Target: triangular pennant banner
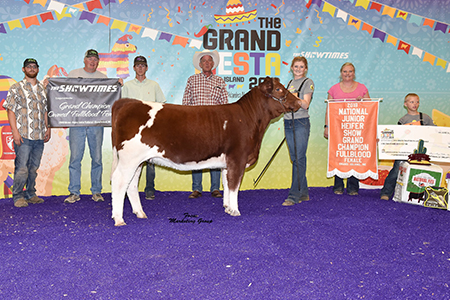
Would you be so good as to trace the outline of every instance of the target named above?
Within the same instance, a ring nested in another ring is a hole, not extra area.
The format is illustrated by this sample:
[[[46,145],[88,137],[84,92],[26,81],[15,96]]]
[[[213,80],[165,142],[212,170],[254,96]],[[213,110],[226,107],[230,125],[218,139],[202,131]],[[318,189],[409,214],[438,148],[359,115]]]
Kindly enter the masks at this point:
[[[419,57],[420,58],[422,58],[423,50],[420,49],[416,47],[413,47],[412,55],[415,55]]]
[[[345,12],[339,9],[338,8],[338,12],[336,16],[337,18],[341,18],[344,22],[346,22],[348,14]]]
[[[399,18],[401,18],[405,20],[406,20],[406,19],[408,15],[408,13],[400,10],[399,9],[396,17]]]
[[[386,41],[386,43],[390,43],[395,46],[397,45],[398,38],[397,40],[397,38],[390,35],[388,35],[388,37]]]
[[[173,45],[180,45],[184,48],[185,48],[188,42],[188,38],[177,36],[176,35],[172,44]]]
[[[434,30],[437,31],[442,31],[443,33],[447,33],[446,32],[448,25],[448,24],[437,22]]]
[[[64,7],[65,6],[64,3],[61,3],[57,1],[51,1],[48,7],[47,6],[47,10],[53,10],[58,13],[61,14],[63,13]]]
[[[446,61],[440,58],[438,58],[436,64],[436,66],[440,66],[441,67],[445,70],[445,67],[447,63]]]
[[[419,26],[421,25],[422,21],[423,18],[414,14],[411,14],[410,18],[409,19],[409,23],[413,23]]]
[[[191,40],[189,47],[194,48],[194,47],[198,49],[200,49],[202,45],[202,41],[200,40]]]

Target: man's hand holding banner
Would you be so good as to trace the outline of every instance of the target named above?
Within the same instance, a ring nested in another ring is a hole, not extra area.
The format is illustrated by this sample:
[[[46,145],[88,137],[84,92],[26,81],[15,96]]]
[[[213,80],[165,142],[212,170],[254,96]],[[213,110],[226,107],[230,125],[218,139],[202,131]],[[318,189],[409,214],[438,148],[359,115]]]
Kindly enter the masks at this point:
[[[100,79],[94,78],[90,79],[86,78],[49,78],[47,87],[48,107],[48,115],[50,127],[68,127],[91,126],[111,126],[111,108],[113,103],[120,98],[121,92],[121,88],[117,78],[104,78]]]
[[[377,140],[378,107],[379,101],[342,101],[337,100],[328,102],[328,159],[327,178],[336,175],[342,178],[347,178],[353,176],[359,179],[364,179],[371,176],[374,179],[378,179],[377,148]]]

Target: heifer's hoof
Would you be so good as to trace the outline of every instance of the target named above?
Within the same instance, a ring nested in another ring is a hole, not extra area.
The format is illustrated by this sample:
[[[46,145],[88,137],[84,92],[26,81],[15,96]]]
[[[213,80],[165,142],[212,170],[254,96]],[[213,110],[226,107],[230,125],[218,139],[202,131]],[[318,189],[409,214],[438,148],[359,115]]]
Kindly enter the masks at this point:
[[[127,224],[122,220],[122,221],[115,222],[115,226],[118,227],[119,226],[123,226]]]
[[[137,217],[138,218],[143,219],[147,219],[147,218],[146,214],[142,211],[141,212],[137,212],[135,213]]]
[[[231,215],[232,216],[239,216],[241,215],[239,211],[240,210],[233,210],[229,208],[228,208],[224,210],[226,211],[225,212]]]

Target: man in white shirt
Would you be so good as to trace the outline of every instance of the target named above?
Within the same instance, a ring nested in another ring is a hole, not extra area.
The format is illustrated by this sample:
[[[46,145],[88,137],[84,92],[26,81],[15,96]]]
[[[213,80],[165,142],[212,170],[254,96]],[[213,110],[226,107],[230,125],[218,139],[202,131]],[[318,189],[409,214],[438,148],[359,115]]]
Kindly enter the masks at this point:
[[[137,76],[132,80],[125,83],[122,89],[122,98],[131,98],[140,100],[146,102],[156,102],[163,103],[167,101],[158,83],[145,77],[148,69],[147,61],[144,56],[137,56],[134,60],[134,64],[133,68]],[[154,185],[155,173],[155,165],[147,162],[146,177],[145,198],[152,201],[155,197],[155,189]]]

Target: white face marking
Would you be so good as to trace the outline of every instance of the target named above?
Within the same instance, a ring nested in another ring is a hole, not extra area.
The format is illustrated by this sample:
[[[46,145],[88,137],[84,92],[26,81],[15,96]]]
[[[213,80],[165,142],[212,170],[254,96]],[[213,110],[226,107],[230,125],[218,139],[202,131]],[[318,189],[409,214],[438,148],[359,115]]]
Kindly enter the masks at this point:
[[[226,130],[227,124],[227,122],[229,121],[225,120],[223,125],[223,129]]]

